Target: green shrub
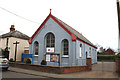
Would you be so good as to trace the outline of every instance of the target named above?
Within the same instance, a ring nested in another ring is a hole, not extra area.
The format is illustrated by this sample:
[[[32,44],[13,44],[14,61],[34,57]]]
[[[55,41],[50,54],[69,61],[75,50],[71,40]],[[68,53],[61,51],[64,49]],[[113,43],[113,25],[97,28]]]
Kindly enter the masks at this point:
[[[14,58],[10,58],[9,62],[10,60],[10,62],[14,62],[13,59]]]
[[[41,63],[41,65],[46,65],[46,61],[44,60],[42,60]]]
[[[98,61],[117,61],[115,60],[119,57],[117,56],[97,56]]]
[[[31,64],[31,60],[29,59],[27,59],[26,62],[27,64]]]

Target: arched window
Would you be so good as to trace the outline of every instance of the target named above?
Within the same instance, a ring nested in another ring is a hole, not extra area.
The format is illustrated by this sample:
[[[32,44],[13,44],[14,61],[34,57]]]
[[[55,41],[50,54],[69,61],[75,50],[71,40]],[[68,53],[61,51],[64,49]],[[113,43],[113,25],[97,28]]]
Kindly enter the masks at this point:
[[[55,48],[55,39],[54,34],[50,33],[49,32],[46,36],[46,48],[49,47],[53,48],[54,46]]]
[[[78,56],[82,57],[82,44],[80,44],[80,55]]]
[[[38,55],[38,51],[39,43],[36,41],[35,40],[34,47],[34,55]]]
[[[69,44],[67,39],[64,39],[62,42],[62,49],[63,57],[68,57],[69,53]]]

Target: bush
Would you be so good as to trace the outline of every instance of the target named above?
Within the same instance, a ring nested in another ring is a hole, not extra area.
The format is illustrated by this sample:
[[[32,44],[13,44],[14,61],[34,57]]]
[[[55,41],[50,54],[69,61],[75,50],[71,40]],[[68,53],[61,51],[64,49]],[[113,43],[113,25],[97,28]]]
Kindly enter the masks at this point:
[[[118,58],[120,58],[120,53],[117,54]]]
[[[27,59],[26,62],[27,64],[31,64],[31,60],[29,59]]]
[[[13,58],[9,58],[11,59],[8,61],[13,62]]]
[[[46,61],[44,60],[42,60],[41,63],[41,65],[46,65]]]
[[[98,61],[117,61],[115,60],[119,57],[117,56],[97,56]]]

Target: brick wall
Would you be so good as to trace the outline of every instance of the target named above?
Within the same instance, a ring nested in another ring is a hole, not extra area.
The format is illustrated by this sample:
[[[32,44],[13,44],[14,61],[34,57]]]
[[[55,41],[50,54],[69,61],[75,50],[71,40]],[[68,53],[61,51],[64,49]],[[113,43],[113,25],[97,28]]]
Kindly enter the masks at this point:
[[[58,74],[67,73],[77,72],[84,71],[90,71],[91,69],[91,58],[88,58],[87,61],[87,65],[83,66],[73,66],[63,67],[53,66],[49,66],[43,65],[45,66],[41,65],[37,65],[27,64],[16,64],[16,67],[14,63],[11,63],[10,66],[15,67],[27,69],[39,71],[53,73],[60,73]]]
[[[91,59],[92,58],[87,58],[87,64],[88,70],[92,70]]]

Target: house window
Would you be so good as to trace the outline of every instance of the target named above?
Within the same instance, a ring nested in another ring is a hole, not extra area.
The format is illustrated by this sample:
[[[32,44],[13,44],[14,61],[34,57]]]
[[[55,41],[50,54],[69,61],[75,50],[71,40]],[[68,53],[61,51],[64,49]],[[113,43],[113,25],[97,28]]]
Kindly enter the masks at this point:
[[[94,49],[92,49],[92,52],[94,58]]]
[[[34,51],[35,49],[34,55],[38,55],[38,53],[39,43],[36,41],[34,44]]]
[[[62,42],[62,49],[63,57],[68,57],[69,53],[69,44],[67,39],[64,39]]]
[[[46,49],[47,47],[51,48],[55,47],[55,38],[53,34],[52,33],[48,33],[46,36]]]
[[[80,52],[79,57],[82,57],[82,44],[80,44]]]
[[[89,48],[89,56],[91,56],[91,48]]]
[[[8,37],[6,40],[6,47],[8,47],[8,43],[9,39]]]

